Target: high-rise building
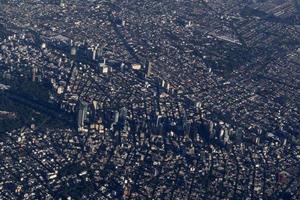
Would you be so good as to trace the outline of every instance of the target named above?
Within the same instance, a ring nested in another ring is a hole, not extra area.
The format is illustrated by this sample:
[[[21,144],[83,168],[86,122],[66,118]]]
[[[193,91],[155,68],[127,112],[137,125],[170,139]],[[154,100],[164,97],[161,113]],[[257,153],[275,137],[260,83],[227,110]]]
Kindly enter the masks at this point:
[[[72,57],[76,57],[77,51],[76,47],[72,47],[70,53]]]
[[[96,60],[99,56],[97,55],[98,47],[99,49],[99,44],[95,45],[94,45],[88,48],[88,50],[92,52],[92,60]]]
[[[103,63],[99,63],[99,69],[100,73],[105,74],[107,74],[109,71],[109,67],[106,63],[106,60],[105,57]]]
[[[215,130],[214,129],[214,125],[213,121],[209,120],[209,133],[210,139],[214,138],[215,134],[214,135]]]
[[[60,7],[64,8],[66,5],[65,0],[60,0]]]
[[[88,110],[88,103],[84,101],[80,101],[79,106],[78,115],[78,119],[77,123],[78,127],[79,130],[83,130],[84,128],[85,122],[87,118]]]
[[[126,120],[127,114],[128,116],[128,112],[126,108],[127,107],[122,107],[120,110],[120,119],[122,120]]]
[[[36,80],[36,75],[38,71],[38,68],[36,66],[32,66],[32,70],[31,68],[32,73],[32,77],[31,77],[33,82],[37,81]]]
[[[120,114],[119,111],[115,111],[114,116],[114,122],[112,123],[117,124],[119,121]]]
[[[152,70],[152,63],[150,62],[148,62],[147,67],[147,76],[151,76]]]

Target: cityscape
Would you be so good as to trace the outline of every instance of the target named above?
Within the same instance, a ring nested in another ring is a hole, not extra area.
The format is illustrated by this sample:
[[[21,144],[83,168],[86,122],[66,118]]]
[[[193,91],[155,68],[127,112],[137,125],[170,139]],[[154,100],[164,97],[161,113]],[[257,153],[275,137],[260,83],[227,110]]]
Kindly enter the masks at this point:
[[[79,199],[162,199],[178,200],[209,199],[223,200],[256,199],[300,200],[300,0],[172,0],[155,1],[143,0],[0,0],[0,199]]]

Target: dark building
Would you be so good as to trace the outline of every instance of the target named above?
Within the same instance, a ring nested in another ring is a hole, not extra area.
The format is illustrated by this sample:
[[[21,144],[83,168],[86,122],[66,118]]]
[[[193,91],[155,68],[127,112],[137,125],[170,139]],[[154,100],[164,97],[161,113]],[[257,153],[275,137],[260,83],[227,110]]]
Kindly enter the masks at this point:
[[[87,119],[88,111],[88,103],[84,101],[80,101],[79,105],[78,114],[78,119],[77,123],[78,127],[78,130],[81,131],[84,129],[85,123]]]

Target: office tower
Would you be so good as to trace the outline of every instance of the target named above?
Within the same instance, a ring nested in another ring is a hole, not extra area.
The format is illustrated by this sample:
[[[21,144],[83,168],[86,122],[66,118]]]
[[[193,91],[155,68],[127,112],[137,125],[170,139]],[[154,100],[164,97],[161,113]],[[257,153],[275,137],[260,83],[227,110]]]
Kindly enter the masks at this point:
[[[192,21],[188,21],[188,24],[187,22],[186,27],[192,27],[193,25]]]
[[[165,87],[166,86],[166,82],[165,81],[161,79],[161,87]]]
[[[196,102],[196,107],[197,109],[201,109],[202,107],[202,103],[200,102]]]
[[[92,59],[95,60],[96,60],[97,50],[98,47],[96,47],[98,46],[94,47],[92,51],[93,51]]]
[[[96,53],[98,58],[100,58],[104,55],[103,54],[104,49],[106,46],[105,42],[104,44],[98,45],[98,47]]]
[[[60,0],[60,7],[64,8],[66,6],[65,1],[66,0]]]
[[[120,66],[121,71],[124,71],[125,66],[126,65],[122,62]]]
[[[230,138],[229,139],[230,134],[229,136],[229,131],[227,127],[225,127],[224,130],[224,134],[222,140],[223,143],[226,144],[228,143]]]
[[[36,74],[38,71],[37,67],[35,66],[33,66],[32,69],[32,81],[35,82],[36,80]]]
[[[103,55],[103,47],[99,47],[96,52],[97,56],[100,57]]]
[[[85,122],[87,120],[88,108],[88,103],[84,101],[80,101],[79,106],[78,117],[77,126],[78,124],[78,129],[81,130],[84,128]]]
[[[214,125],[214,124],[210,119],[209,124],[209,135],[211,140],[215,135],[214,132],[215,134]]]
[[[158,126],[160,125],[162,120],[162,116],[160,115],[158,115],[156,121],[156,127],[160,127]]]
[[[77,51],[76,47],[72,47],[70,51],[71,58],[73,62],[76,60],[77,55]]]
[[[135,63],[131,65],[132,69],[135,70],[141,70],[141,66],[142,68],[141,64],[137,63]]]
[[[46,49],[47,47],[46,43],[42,43],[41,45],[41,49]]]
[[[106,65],[106,60],[105,57],[103,63],[100,63],[99,65],[99,69],[100,73],[105,74],[107,74],[109,70],[109,68],[107,64]]]
[[[152,70],[152,63],[151,62],[147,62],[147,76],[151,76]]]
[[[115,111],[114,116],[114,122],[112,123],[116,124],[120,121],[119,120],[120,115],[118,111]]]
[[[87,49],[92,51],[92,59],[95,60],[96,60],[98,56],[97,57],[97,53],[99,46],[99,44],[95,45],[97,46],[93,46]]]
[[[126,107],[122,107],[120,110],[120,120],[124,120],[125,122],[128,112],[127,114],[127,110]]]

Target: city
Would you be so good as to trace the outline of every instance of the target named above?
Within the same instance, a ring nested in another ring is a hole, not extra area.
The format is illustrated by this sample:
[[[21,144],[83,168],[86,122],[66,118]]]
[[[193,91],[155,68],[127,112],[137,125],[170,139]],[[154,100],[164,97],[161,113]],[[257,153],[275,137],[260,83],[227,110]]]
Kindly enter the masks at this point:
[[[1,167],[0,199],[300,199],[300,114],[299,110],[300,88],[300,2],[292,0],[214,0],[176,1],[166,0],[161,2],[144,0],[77,1],[73,0],[0,1],[0,130]]]

